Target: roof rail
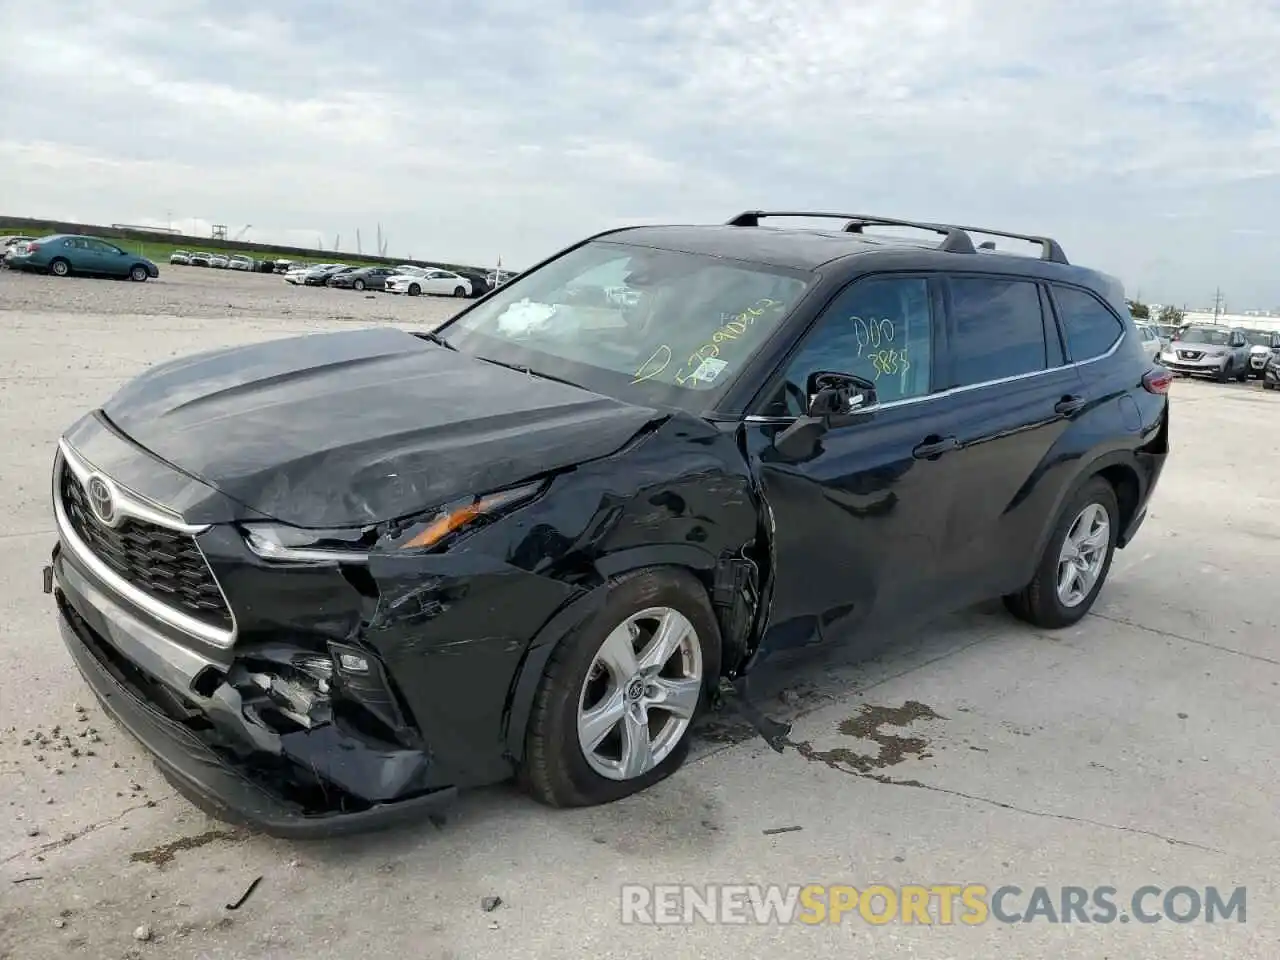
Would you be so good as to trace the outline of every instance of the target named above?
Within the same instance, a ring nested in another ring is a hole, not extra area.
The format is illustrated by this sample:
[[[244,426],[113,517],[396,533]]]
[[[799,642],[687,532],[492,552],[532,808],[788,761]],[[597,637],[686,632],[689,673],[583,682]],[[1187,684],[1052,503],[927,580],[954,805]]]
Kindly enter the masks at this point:
[[[1057,241],[1047,237],[1022,234],[983,228],[906,220],[869,215],[803,211],[794,212],[753,210],[745,211],[727,222],[731,226],[757,227],[763,217],[797,217],[842,219],[847,221],[843,231],[853,233],[862,233],[865,225],[905,226],[941,234],[946,237],[940,247],[944,252],[975,253],[976,249],[968,233],[974,233],[1023,240],[1041,246],[1040,259],[1061,264],[1068,264],[1065,253]],[[983,244],[984,250],[992,248]]]

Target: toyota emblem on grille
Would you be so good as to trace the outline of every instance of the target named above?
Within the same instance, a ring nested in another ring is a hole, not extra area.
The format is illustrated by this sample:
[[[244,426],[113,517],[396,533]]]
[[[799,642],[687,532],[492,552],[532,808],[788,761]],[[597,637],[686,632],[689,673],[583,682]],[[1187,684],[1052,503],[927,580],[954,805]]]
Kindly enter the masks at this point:
[[[114,522],[116,511],[112,488],[106,479],[96,474],[88,478],[86,485],[86,492],[90,508],[97,520],[103,524],[109,526]]]

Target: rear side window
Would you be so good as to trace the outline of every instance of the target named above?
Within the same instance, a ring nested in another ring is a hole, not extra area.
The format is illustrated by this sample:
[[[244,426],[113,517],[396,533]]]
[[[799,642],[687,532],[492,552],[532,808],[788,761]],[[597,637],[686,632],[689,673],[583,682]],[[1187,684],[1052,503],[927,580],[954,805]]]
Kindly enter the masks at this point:
[[[992,278],[951,278],[950,283],[954,335],[952,341],[953,372],[957,386],[966,386],[1044,370],[1047,365],[1043,317],[1039,292],[1035,282]]]
[[[1077,362],[1092,359],[1107,353],[1123,335],[1123,324],[1114,314],[1090,294],[1074,289],[1056,286],[1053,290],[1071,360]]]

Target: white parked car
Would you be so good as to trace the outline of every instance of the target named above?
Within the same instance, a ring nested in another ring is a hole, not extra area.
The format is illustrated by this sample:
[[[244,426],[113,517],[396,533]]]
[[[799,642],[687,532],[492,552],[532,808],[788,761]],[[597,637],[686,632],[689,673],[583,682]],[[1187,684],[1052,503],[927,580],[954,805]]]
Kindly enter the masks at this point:
[[[399,273],[388,278],[385,287],[386,292],[416,296],[423,294],[430,294],[460,297],[469,297],[472,292],[472,284],[469,279],[451,271],[440,269],[409,267],[396,268],[412,272]]]
[[[304,276],[312,267],[306,264],[293,264],[284,272],[283,277],[286,282],[295,285],[301,284]]]
[[[171,253],[169,260],[170,264],[190,265],[190,260],[191,256],[190,252],[183,250],[176,250]]]
[[[1141,323],[1136,324],[1141,340],[1141,345],[1145,354],[1153,363],[1159,362],[1163,349],[1163,344],[1156,327],[1151,323]]]
[[[194,252],[189,255],[188,264],[193,266],[210,267],[213,255],[206,252]]]
[[[226,269],[229,263],[229,259],[226,255],[218,254],[212,254],[209,258],[209,266],[215,268]]]
[[[241,255],[234,255],[229,258],[227,266],[230,270],[253,271],[256,262],[251,258]]]

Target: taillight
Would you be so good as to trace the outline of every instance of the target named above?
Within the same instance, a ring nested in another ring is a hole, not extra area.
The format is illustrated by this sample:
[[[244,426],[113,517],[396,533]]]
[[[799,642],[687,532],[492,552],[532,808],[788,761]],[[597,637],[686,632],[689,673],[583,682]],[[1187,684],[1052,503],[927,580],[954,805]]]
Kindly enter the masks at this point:
[[[1143,387],[1150,393],[1163,395],[1168,393],[1171,384],[1173,380],[1173,374],[1166,370],[1152,370],[1143,375],[1142,381]]]
[[[26,245],[26,253],[34,253],[40,249],[40,244],[33,242],[31,242]]]

